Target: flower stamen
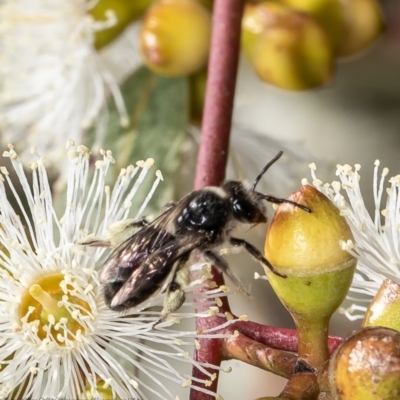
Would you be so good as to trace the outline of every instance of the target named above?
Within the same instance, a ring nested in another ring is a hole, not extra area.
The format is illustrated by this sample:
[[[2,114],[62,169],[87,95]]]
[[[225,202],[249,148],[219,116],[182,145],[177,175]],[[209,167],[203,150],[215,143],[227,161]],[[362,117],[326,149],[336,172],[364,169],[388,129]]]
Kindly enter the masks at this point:
[[[30,324],[34,322],[38,324],[37,335],[38,339],[43,341],[45,339],[54,341],[59,345],[64,346],[73,342],[78,341],[79,332],[85,329],[85,321],[91,312],[90,307],[87,302],[80,298],[75,289],[75,282],[71,281],[62,273],[58,273],[42,277],[32,284],[23,296],[19,310],[19,314],[22,322]],[[65,291],[69,292],[69,296],[65,295]],[[68,297],[68,302],[64,300]]]
[[[38,284],[33,284],[28,290],[30,295],[37,301],[41,304],[42,308],[46,310],[49,313],[55,311],[55,313],[58,309],[58,301],[51,296],[51,295],[44,291],[40,285]]]

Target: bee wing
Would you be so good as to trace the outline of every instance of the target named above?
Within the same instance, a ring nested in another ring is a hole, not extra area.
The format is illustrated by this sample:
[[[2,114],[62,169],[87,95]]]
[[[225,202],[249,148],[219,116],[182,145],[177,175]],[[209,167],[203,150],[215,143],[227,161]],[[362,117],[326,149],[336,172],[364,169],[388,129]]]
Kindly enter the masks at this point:
[[[117,247],[113,251],[105,263],[100,273],[99,279],[103,283],[109,283],[124,282],[130,277],[132,273],[142,265],[148,257],[171,241],[176,237],[171,233],[172,229],[170,225],[174,218],[174,213],[169,209],[152,222],[138,230],[125,240]]]
[[[157,291],[161,287],[165,280],[171,272],[175,263],[181,258],[187,255],[201,244],[197,241],[187,239],[175,239],[165,245],[148,257],[138,269],[136,269],[125,283],[114,295],[109,306],[117,309],[125,304],[133,305],[137,305]]]

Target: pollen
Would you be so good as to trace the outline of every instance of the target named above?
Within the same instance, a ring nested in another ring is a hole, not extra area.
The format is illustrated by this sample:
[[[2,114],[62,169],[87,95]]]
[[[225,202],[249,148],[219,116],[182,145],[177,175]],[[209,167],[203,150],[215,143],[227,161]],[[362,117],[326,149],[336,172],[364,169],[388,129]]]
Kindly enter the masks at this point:
[[[79,336],[83,329],[82,322],[91,314],[89,304],[77,296],[65,295],[65,292],[74,292],[74,282],[66,283],[64,274],[60,273],[56,273],[51,275],[43,276],[32,283],[28,289],[22,296],[18,312],[22,324],[26,326],[31,326],[31,332],[35,331],[39,340],[42,340],[42,345],[47,348],[50,342],[55,342],[59,345],[65,345],[67,341],[78,341]]]
[[[228,321],[233,320],[234,318],[232,314],[233,313],[231,313],[227,311],[224,313]]]
[[[157,170],[156,173],[156,177],[162,181],[164,181],[163,175],[162,174],[160,170]]]
[[[185,380],[184,382],[182,382],[181,386],[184,388],[189,387],[192,383],[193,382],[189,379]]]
[[[228,293],[230,289],[229,288],[229,287],[225,285],[221,285],[220,287],[219,285],[219,288],[222,292],[227,293]]]
[[[219,310],[219,308],[214,306],[210,306],[212,307],[209,307],[209,315],[212,316],[216,316]]]
[[[129,380],[131,381],[129,381],[132,386],[136,389],[140,388],[139,387],[139,386],[138,382],[132,379]]]

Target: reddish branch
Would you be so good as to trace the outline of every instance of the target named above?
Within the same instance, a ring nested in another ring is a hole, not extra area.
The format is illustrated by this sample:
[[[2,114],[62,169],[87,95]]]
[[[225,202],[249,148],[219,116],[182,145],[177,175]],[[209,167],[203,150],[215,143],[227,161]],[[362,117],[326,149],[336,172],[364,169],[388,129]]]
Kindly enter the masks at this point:
[[[194,189],[199,189],[206,186],[219,186],[224,180],[227,161],[234,98],[240,45],[241,20],[243,12],[244,0],[214,0],[212,31],[205,101],[203,115],[201,140],[198,157]],[[195,358],[199,361],[204,361],[216,365],[220,365],[222,358],[221,346],[218,340],[201,340],[201,349],[195,353]],[[197,319],[196,324],[197,329],[206,329],[220,323],[215,317],[206,319]],[[192,389],[190,396],[190,400],[210,400],[214,398]],[[214,279],[218,285],[224,284],[223,277],[213,268]],[[195,367],[192,376],[204,379],[207,378]],[[217,378],[209,389],[216,392],[217,386]],[[222,307],[224,311],[229,311],[229,306],[226,299]]]
[[[261,344],[281,350],[292,352],[297,352],[298,342],[297,331],[292,329],[278,328],[260,324],[253,322],[237,321],[230,329],[236,330]],[[328,340],[328,345],[329,351],[331,355],[341,342],[343,338],[332,336]]]
[[[205,100],[203,115],[201,141],[198,157],[195,181],[195,190],[210,185],[219,186],[224,179],[227,160],[236,80],[240,46],[241,19],[243,11],[244,0],[214,0],[211,44]]]

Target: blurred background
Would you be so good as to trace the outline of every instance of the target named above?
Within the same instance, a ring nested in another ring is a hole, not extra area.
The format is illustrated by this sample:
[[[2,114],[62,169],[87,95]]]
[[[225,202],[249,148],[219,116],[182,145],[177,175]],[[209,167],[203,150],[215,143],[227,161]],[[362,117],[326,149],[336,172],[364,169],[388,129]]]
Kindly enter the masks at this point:
[[[162,204],[191,190],[195,168],[205,73],[203,66],[194,68],[201,77],[195,79],[191,72],[181,74],[166,72],[153,65],[161,57],[152,46],[156,40],[154,31],[149,27],[149,50],[143,50],[144,27],[151,18],[143,14],[152,1],[137,0],[137,15],[129,14],[123,2],[109,1],[90,2],[75,0],[54,1],[50,6],[46,1],[16,1],[0,0],[1,13],[0,36],[0,134],[3,148],[11,141],[23,151],[35,143],[53,160],[54,180],[58,179],[62,188],[63,171],[57,160],[59,148],[63,148],[68,137],[95,148],[100,146],[113,149],[118,167],[142,158],[153,157],[165,176],[165,183],[150,206],[149,213],[155,214]],[[260,189],[276,196],[286,197],[300,186],[302,177],[311,180],[308,163],[316,162],[318,177],[326,183],[335,179],[336,164],[361,164],[361,186],[368,208],[373,211],[372,174],[375,159],[390,169],[389,175],[400,174],[400,3],[395,0],[380,1],[386,27],[384,32],[377,28],[370,45],[343,59],[332,50],[331,71],[320,81],[311,80],[311,87],[284,88],[261,80],[257,74],[249,49],[241,55],[234,112],[228,178],[253,179],[264,164],[282,149],[285,155],[265,176],[260,184]],[[226,256],[246,286],[251,287],[252,299],[236,293],[230,297],[232,308],[236,315],[247,314],[252,321],[283,327],[293,327],[292,320],[265,280],[254,280],[254,271],[262,273],[261,268],[244,253]],[[221,374],[219,393],[226,399],[247,399],[279,394],[286,380],[239,362],[232,361],[222,366],[232,365],[233,371],[229,374]],[[330,333],[343,336],[359,326],[359,321],[351,322],[337,312],[332,321]],[[259,248],[263,248],[265,226],[240,233]],[[200,4],[211,15],[212,1],[204,1]],[[174,41],[164,33],[166,52]],[[201,54],[203,44],[195,42],[194,51]],[[159,17],[173,25],[175,16]],[[183,388],[178,394],[182,400],[188,397]],[[97,23],[87,20],[86,15],[91,15]],[[263,2],[247,2],[254,7]],[[119,28],[110,35],[113,26]],[[270,206],[269,215],[274,215]]]

